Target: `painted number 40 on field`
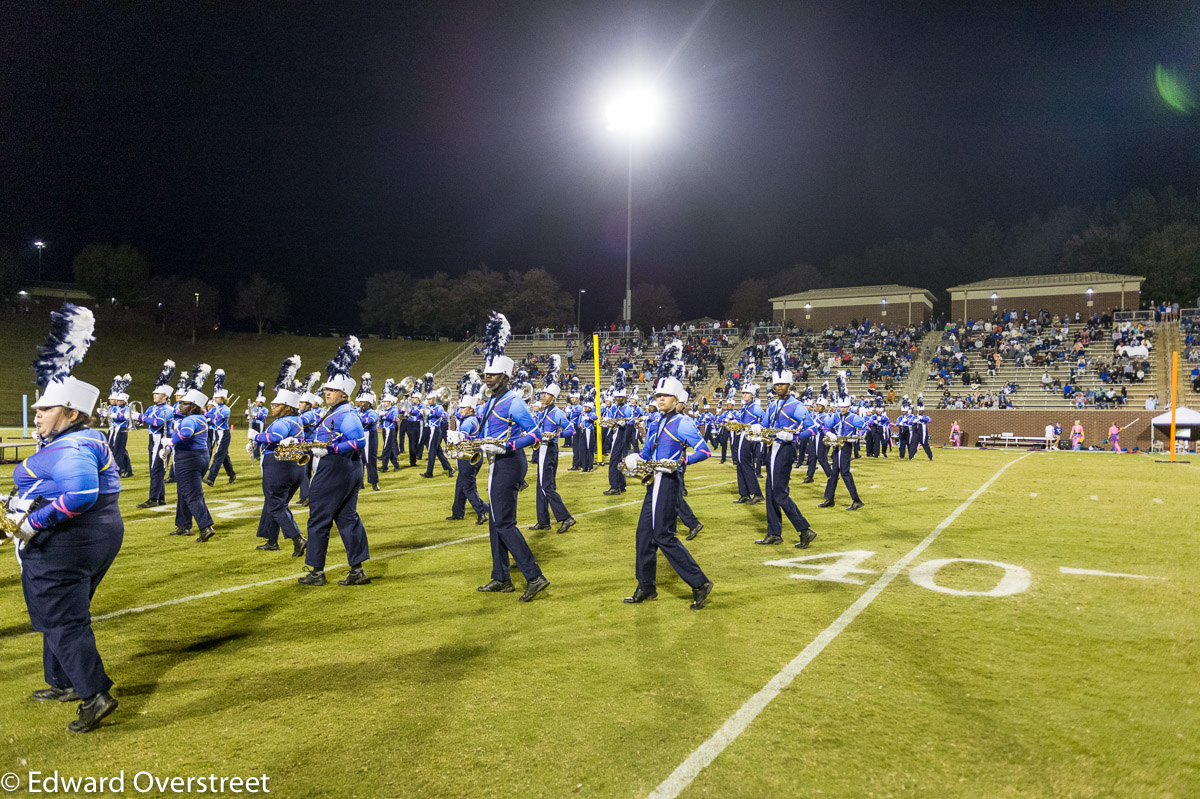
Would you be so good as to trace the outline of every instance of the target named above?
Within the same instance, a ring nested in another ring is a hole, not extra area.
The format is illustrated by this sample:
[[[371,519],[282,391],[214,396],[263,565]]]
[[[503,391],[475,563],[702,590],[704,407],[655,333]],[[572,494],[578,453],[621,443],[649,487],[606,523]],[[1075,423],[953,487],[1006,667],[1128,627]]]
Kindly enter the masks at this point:
[[[1021,566],[995,561],[966,558],[948,558],[926,561],[909,570],[910,580],[916,585],[937,592],[958,596],[1004,597],[1025,592],[1031,585],[1031,573]],[[805,570],[788,575],[793,579],[863,585],[864,581],[851,576],[876,574],[873,570],[862,568],[862,564],[874,556],[876,552],[865,550],[817,554],[778,560],[766,561],[764,565]],[[940,570],[948,565],[960,563],[999,572],[997,582],[988,590],[966,590],[947,587],[936,582]],[[1119,577],[1142,579],[1162,579],[1141,575],[1105,572],[1093,570],[1062,567],[1060,571],[1065,574]]]

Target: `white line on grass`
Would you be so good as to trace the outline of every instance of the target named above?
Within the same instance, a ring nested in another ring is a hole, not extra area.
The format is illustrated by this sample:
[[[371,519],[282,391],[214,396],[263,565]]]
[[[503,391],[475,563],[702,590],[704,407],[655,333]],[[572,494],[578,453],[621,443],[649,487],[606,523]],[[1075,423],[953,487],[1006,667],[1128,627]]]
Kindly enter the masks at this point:
[[[744,731],[774,698],[778,696],[823,649],[830,643],[916,558],[985,491],[1011,466],[1034,453],[1028,452],[1002,467],[909,552],[885,571],[877,581],[798,655],[749,700],[681,764],[650,794],[648,799],[674,799]]]
[[[178,598],[140,607],[128,608],[93,617],[91,621],[96,622],[131,614],[139,613],[220,595],[297,579],[305,575],[301,572],[254,583],[235,586]],[[385,560],[409,554],[487,538],[489,533],[482,534],[391,553],[372,558],[372,562]],[[617,504],[574,514],[578,516],[583,516],[638,504],[644,500],[638,500]],[[723,481],[693,488],[689,491],[699,491],[714,487],[732,484],[737,481]],[[345,564],[327,569],[332,570],[346,568]]]
[[[1125,573],[1112,573],[1099,570],[1085,569],[1066,567],[1060,567],[1060,572],[1064,574],[1094,576],[1104,576],[1119,577],[1141,579],[1155,579],[1166,580],[1167,578],[1161,577],[1141,575]]]

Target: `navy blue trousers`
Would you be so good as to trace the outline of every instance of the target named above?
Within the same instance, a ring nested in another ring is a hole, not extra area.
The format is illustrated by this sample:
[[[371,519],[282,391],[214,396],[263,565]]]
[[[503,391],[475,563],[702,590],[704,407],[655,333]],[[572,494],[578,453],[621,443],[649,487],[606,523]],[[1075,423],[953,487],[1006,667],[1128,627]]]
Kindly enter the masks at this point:
[[[806,475],[807,480],[813,478],[818,465],[820,466],[826,478],[830,477],[831,469],[827,453],[828,449],[823,439],[819,435],[815,435],[809,439],[808,468]]]
[[[790,483],[792,466],[797,446],[795,442],[774,442],[768,453],[765,499],[766,503],[767,535],[782,536],[782,518],[785,514],[798,532],[808,528],[809,524],[790,496]]]
[[[312,460],[302,466],[302,475],[299,490],[299,500],[304,501],[309,500],[309,494],[312,471]]]
[[[679,521],[683,523],[689,530],[693,529],[699,525],[699,521],[692,510],[684,495],[685,485],[685,467],[681,466],[676,472],[678,476],[680,489],[678,493],[679,501],[679,507],[677,512]]]
[[[440,426],[432,429],[431,437],[429,443],[429,452],[427,464],[426,474],[432,476],[434,469],[435,458],[447,472],[452,468],[443,451],[442,442],[444,436],[444,432]]]
[[[363,463],[365,467],[365,475],[366,483],[373,485],[378,483],[378,436],[375,429],[365,431],[366,437],[366,450],[363,454]]]
[[[256,536],[277,544],[281,529],[285,538],[292,539],[300,536],[299,528],[288,506],[290,501],[300,488],[306,467],[298,463],[277,460],[273,452],[264,451],[262,463],[262,488],[264,496],[264,505],[261,513]]]
[[[357,512],[357,501],[362,479],[362,462],[356,457],[338,455],[331,453],[317,462],[310,482],[308,531],[308,545],[306,553],[306,565],[317,570],[324,570],[331,528],[336,524],[347,554],[348,564],[353,568],[370,558],[366,531]]]
[[[209,469],[208,476],[209,482],[214,482],[223,466],[226,473],[231,479],[236,476],[228,453],[232,434],[231,430],[214,431],[215,442],[213,449],[213,455]]]
[[[91,626],[90,601],[121,547],[123,539],[123,524],[117,504],[119,493],[99,495],[92,509],[42,535],[43,539],[21,547],[21,582],[33,630],[43,633],[43,655],[44,677],[48,685],[59,689],[71,687],[85,700],[113,685],[104,668]]]
[[[834,499],[839,477],[845,484],[853,501],[858,501],[859,499],[851,472],[851,462],[853,458],[853,444],[847,443],[831,449],[831,471],[824,494],[825,499],[830,500]]]
[[[382,447],[381,460],[381,471],[385,472],[390,468],[397,470],[400,468],[398,458],[401,451],[397,449],[398,435],[397,428],[392,428],[384,428],[383,432],[384,442]]]
[[[148,469],[150,480],[148,500],[156,502],[165,502],[165,462],[161,454],[160,447],[163,434],[150,432],[148,446],[149,465]]]
[[[743,432],[737,436],[734,448],[734,457],[738,480],[739,496],[758,496],[762,494],[757,475],[757,448],[754,442],[746,440],[746,434]]]
[[[509,554],[515,560],[519,569],[527,581],[535,579],[543,574],[516,523],[518,487],[527,466],[524,449],[517,452],[496,456],[489,467],[488,486],[490,519],[489,528],[492,556],[492,579],[504,582],[511,580]]]
[[[677,474],[656,474],[653,482],[647,489],[639,518],[636,534],[636,576],[639,587],[648,592],[656,592],[657,553],[661,551],[671,566],[690,587],[697,588],[707,582],[707,578],[689,552],[676,536],[676,523],[681,491],[681,483]]]
[[[468,459],[457,459],[457,467],[455,493],[451,511],[453,516],[463,516],[468,502],[476,513],[480,515],[488,511],[488,507],[479,496],[477,488],[477,475],[483,462],[472,465]]]
[[[586,471],[592,470],[595,466],[596,444],[596,432],[595,428],[590,428],[579,432],[580,444],[581,449],[580,456],[580,468]]]
[[[119,476],[133,476],[131,462],[127,447],[128,439],[128,430],[122,429],[110,433],[109,440],[112,456],[117,466]]]
[[[619,469],[619,465],[629,451],[630,428],[616,428],[616,432],[613,438],[612,448],[609,454],[609,481],[610,489],[626,490],[626,479]]]
[[[173,463],[175,469],[177,497],[175,523],[177,528],[191,530],[193,519],[201,530],[214,524],[205,501],[202,479],[209,461],[207,449],[199,450],[175,451]]]
[[[556,521],[562,522],[571,516],[556,488],[556,477],[559,455],[559,446],[555,443],[545,444],[544,442],[534,454],[537,459],[538,468],[537,475],[536,514],[538,524],[549,524],[551,511]]]
[[[923,425],[913,427],[909,437],[908,452],[908,460],[913,459],[919,447],[923,448],[929,459],[932,460],[932,454],[928,439],[927,429]]]
[[[409,462],[410,466],[416,466],[422,456],[423,450],[423,438],[425,426],[419,422],[411,422],[410,420],[407,433],[408,437],[408,442]]]

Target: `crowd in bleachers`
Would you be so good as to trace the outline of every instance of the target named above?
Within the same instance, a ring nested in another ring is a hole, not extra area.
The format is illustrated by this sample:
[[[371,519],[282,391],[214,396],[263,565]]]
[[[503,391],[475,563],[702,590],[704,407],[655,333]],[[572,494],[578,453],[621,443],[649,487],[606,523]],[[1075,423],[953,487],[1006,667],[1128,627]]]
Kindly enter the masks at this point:
[[[991,320],[968,320],[966,324],[948,323],[932,358],[928,378],[941,394],[937,407],[972,408],[1013,408],[1013,397],[1022,389],[1021,380],[1007,379],[998,387],[991,378],[1027,371],[1030,376],[1025,383],[1044,392],[1061,396],[1078,408],[1123,406],[1127,398],[1126,385],[1144,382],[1149,372],[1153,330],[1142,322],[1116,321],[1108,314],[1098,314],[1086,319],[1052,315],[1044,310],[1036,314],[1009,312],[994,315]],[[960,384],[965,390],[957,394],[952,389]],[[1086,376],[1089,386],[1079,385]]]
[[[1180,327],[1183,348],[1182,357],[1188,368],[1192,393],[1200,393],[1200,317],[1194,316],[1181,318]]]

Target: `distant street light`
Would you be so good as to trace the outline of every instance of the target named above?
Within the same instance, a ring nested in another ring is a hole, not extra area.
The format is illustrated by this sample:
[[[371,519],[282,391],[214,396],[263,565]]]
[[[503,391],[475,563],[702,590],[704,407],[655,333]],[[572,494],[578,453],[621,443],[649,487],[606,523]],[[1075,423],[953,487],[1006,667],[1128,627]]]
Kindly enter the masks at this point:
[[[194,292],[195,306],[195,311],[193,316],[192,331],[192,344],[196,344],[196,322],[198,318],[199,301],[200,295],[197,291],[195,294]]]
[[[660,105],[654,91],[645,85],[633,84],[623,89],[605,108],[608,131],[625,133],[628,143],[627,250],[626,291],[623,307],[624,323],[628,326],[631,320],[631,269],[633,157],[635,139],[651,130],[658,122]]]
[[[586,289],[580,289],[578,293],[577,304],[577,317],[576,334],[577,336],[581,335],[581,309],[582,295],[586,293]]]
[[[42,251],[46,245],[42,240],[38,240],[33,243],[38,252],[38,280],[41,281],[42,277]]]

